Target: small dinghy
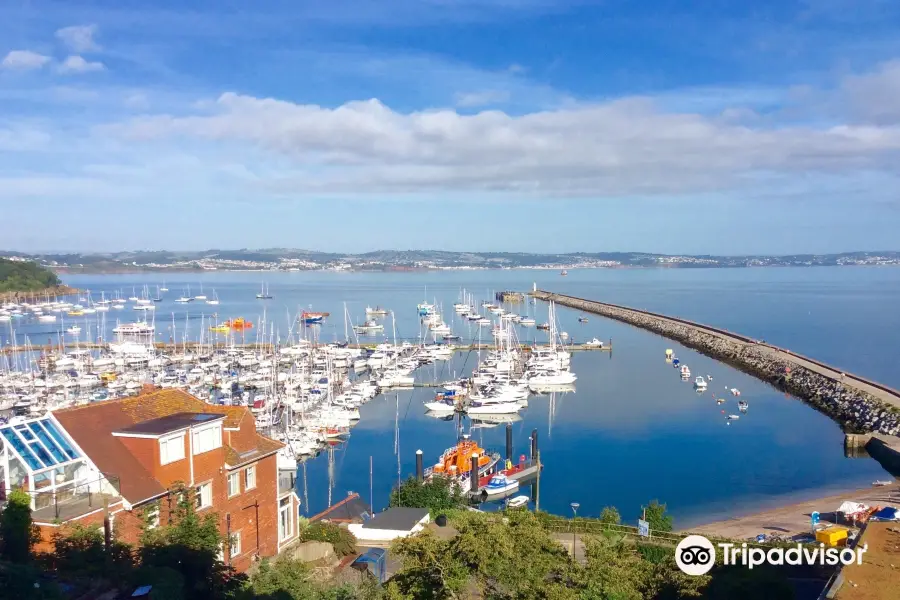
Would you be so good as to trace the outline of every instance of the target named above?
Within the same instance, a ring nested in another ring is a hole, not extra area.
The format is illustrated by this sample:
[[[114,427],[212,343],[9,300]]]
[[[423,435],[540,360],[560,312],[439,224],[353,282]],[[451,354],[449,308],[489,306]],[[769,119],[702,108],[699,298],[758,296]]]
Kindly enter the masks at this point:
[[[586,323],[588,322],[588,318],[586,317],[580,317],[578,320],[579,323]]]
[[[525,495],[520,495],[509,499],[507,502],[507,506],[510,508],[519,508],[528,505],[530,498]]]
[[[736,420],[740,419],[740,415],[732,414],[733,415],[728,415],[726,418],[729,420]]]

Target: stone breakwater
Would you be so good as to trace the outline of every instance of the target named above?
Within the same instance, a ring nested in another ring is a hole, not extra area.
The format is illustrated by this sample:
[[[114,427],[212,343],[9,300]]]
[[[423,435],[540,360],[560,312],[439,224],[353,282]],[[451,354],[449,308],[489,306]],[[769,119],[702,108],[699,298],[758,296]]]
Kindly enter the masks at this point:
[[[846,432],[859,433],[875,432],[895,436],[900,435],[900,393],[875,383],[850,375],[845,375],[821,363],[741,335],[679,319],[639,310],[542,291],[535,291],[530,294],[536,298],[621,321],[677,341],[704,354],[727,363],[801,399],[838,422]]]

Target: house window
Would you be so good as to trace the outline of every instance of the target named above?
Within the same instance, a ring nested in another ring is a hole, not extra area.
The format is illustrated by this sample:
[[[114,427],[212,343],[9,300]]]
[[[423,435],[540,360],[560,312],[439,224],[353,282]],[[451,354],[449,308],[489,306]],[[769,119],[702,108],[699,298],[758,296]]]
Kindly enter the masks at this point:
[[[220,423],[203,429],[193,431],[193,454],[196,455],[221,447],[222,443],[222,432]]]
[[[147,529],[154,529],[159,526],[160,522],[160,508],[158,504],[152,504],[147,507],[145,513],[146,517]]]
[[[231,536],[230,557],[233,558],[241,554],[242,550],[241,545],[241,535],[240,531],[232,532]]]
[[[232,473],[227,476],[228,492],[228,496],[231,497],[236,495],[240,493],[239,473]]]
[[[279,501],[279,542],[283,542],[289,539],[293,536],[293,521],[292,502],[290,496],[287,496]]]
[[[199,485],[195,489],[195,508],[198,510],[212,506],[212,484],[210,482]]]
[[[160,449],[160,463],[163,465],[171,463],[185,458],[184,439],[184,433],[159,439]]]
[[[256,466],[254,465],[246,468],[245,473],[245,490],[249,490],[256,487]]]

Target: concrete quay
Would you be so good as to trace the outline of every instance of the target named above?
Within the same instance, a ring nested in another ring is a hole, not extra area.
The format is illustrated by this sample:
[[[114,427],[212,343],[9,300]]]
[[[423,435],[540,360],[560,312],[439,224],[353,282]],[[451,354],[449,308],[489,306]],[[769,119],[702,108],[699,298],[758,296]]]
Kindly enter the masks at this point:
[[[900,436],[900,391],[773,345],[725,330],[666,315],[539,290],[530,293],[534,298],[621,321],[661,335],[733,366],[796,396],[841,424],[847,433],[876,433],[892,436]]]

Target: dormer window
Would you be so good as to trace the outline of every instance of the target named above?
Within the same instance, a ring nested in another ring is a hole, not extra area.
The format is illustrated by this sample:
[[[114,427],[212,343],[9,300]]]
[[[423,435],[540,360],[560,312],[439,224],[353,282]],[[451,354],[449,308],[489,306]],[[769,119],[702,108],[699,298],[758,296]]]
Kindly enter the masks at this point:
[[[222,446],[222,430],[221,423],[217,423],[200,429],[194,429],[193,434],[193,454],[196,455],[213,450]]]
[[[185,458],[185,449],[184,432],[178,434],[160,438],[159,442],[160,448],[160,464],[165,465]]]

